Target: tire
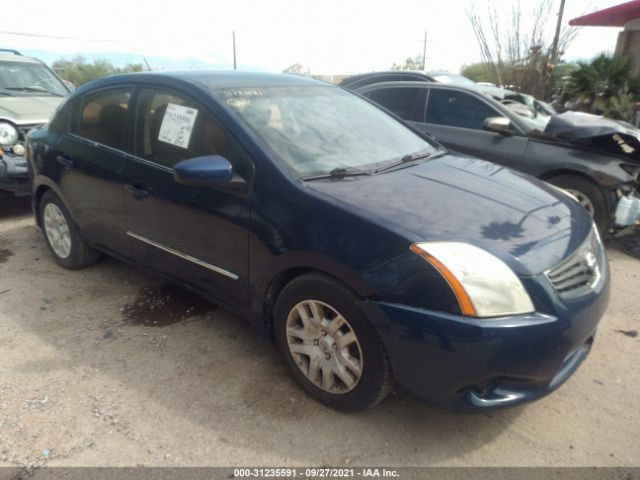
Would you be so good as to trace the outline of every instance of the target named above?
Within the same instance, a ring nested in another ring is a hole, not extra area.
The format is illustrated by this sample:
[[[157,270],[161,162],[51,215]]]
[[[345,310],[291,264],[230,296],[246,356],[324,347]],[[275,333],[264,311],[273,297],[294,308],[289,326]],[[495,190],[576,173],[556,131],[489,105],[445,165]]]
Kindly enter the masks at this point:
[[[610,224],[610,217],[605,196],[601,189],[594,183],[588,179],[572,175],[564,175],[550,178],[548,182],[573,194],[574,194],[592,217],[601,235],[605,236]]]
[[[87,245],[80,236],[77,228],[63,203],[55,193],[50,190],[44,193],[40,201],[38,211],[39,219],[47,246],[56,263],[65,268],[73,270],[82,268],[93,264],[100,260],[101,254]]]
[[[295,380],[311,397],[332,408],[343,411],[359,411],[371,408],[387,396],[392,387],[391,372],[387,355],[383,345],[374,328],[357,305],[358,297],[339,281],[318,273],[301,275],[287,284],[277,298],[274,313],[274,327],[277,345]],[[339,314],[344,320],[331,323]]]

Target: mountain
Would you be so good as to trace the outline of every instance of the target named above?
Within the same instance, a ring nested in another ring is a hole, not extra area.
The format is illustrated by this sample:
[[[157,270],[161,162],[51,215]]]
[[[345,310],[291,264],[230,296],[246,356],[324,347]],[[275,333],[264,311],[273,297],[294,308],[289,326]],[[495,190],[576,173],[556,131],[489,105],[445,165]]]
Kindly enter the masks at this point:
[[[73,58],[77,56],[81,56],[89,62],[97,60],[105,60],[117,67],[122,67],[127,64],[133,63],[137,63],[145,65],[145,58],[153,70],[177,70],[208,69],[227,70],[232,69],[232,64],[223,62],[221,58],[219,62],[209,62],[202,60],[188,57],[180,58],[136,54],[123,52],[96,52],[84,51],[68,54],[43,50],[26,49],[21,51],[23,54],[37,58],[49,65],[62,58],[69,59]],[[255,70],[254,66],[238,65],[242,69],[250,68]]]

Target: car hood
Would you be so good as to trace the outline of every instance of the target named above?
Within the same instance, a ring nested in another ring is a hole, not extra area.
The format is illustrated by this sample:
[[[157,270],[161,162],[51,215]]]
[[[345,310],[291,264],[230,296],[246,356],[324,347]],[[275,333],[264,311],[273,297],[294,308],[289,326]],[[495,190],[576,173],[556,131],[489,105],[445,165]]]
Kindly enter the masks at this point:
[[[544,133],[558,140],[575,146],[598,150],[607,153],[622,156],[636,163],[640,163],[640,130],[628,123],[582,112],[566,112],[561,114],[553,115],[545,128]]]
[[[520,276],[536,275],[555,266],[577,248],[592,229],[592,221],[579,204],[566,195],[534,178],[482,160],[447,155],[400,169],[365,177],[347,177],[343,180],[307,182],[308,187],[341,205],[346,204],[371,220],[406,237],[410,242],[423,241],[453,241],[466,242],[485,249],[503,260]]]
[[[27,124],[42,123],[47,121],[55,109],[64,99],[63,97],[49,96],[17,96],[13,97],[0,97],[0,118],[9,120],[17,124]]]

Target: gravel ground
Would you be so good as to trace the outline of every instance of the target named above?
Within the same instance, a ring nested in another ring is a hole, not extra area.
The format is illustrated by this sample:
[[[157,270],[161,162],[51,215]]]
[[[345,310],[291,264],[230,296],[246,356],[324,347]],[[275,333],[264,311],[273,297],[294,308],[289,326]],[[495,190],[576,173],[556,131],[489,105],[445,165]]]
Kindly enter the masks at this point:
[[[53,263],[31,217],[27,199],[4,204],[0,213],[0,466],[166,466],[295,465],[484,466],[640,466],[640,359],[639,261],[610,248],[609,255],[613,277],[613,297],[591,354],[578,372],[557,392],[533,404],[491,414],[471,415],[453,414],[410,399],[393,396],[371,411],[354,415],[337,414],[307,398],[290,379],[274,347],[259,340],[241,320],[177,288],[118,261],[107,259],[87,269],[70,273]]]

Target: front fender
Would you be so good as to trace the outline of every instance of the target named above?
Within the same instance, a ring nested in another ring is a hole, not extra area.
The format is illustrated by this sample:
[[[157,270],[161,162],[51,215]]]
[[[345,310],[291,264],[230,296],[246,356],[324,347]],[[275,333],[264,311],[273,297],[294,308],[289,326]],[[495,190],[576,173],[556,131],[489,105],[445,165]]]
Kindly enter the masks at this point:
[[[634,177],[620,166],[628,162],[611,155],[605,155],[597,152],[561,145],[555,143],[539,141],[532,141],[528,144],[526,155],[535,166],[534,175],[546,181],[555,176],[565,174],[578,173],[588,177],[601,187],[615,189],[624,184],[637,181]]]

